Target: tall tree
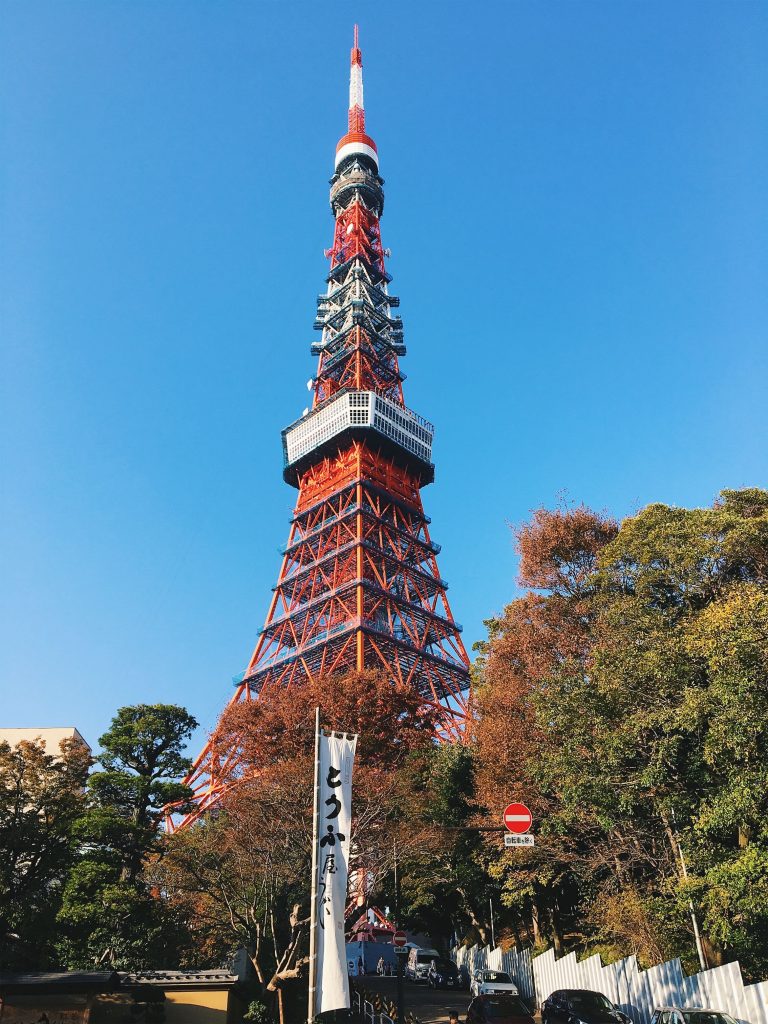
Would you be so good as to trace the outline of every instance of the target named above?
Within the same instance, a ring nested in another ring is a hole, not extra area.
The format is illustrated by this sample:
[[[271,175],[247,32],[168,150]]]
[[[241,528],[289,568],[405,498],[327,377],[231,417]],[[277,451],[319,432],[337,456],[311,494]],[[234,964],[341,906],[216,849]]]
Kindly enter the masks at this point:
[[[585,684],[595,619],[595,574],[601,549],[617,534],[617,524],[582,507],[539,511],[517,533],[521,585],[535,588],[508,606],[501,620],[493,620],[484,673],[478,689],[478,799],[498,821],[506,803],[519,798],[531,806],[538,828],[536,849],[495,852],[492,871],[500,883],[512,931],[535,942],[548,941],[561,950],[566,921],[579,897],[579,859],[598,829],[594,820],[568,821],[569,807],[542,774],[542,755],[551,743],[561,705],[547,696],[556,690],[576,695]]]
[[[585,510],[538,513],[520,535],[523,582],[538,590],[511,604],[489,645],[479,727],[480,789],[486,795],[501,769],[527,789],[541,822],[539,846],[526,858],[532,872],[544,863],[567,868],[566,875],[550,874],[556,904],[576,881],[588,922],[579,939],[618,954],[635,952],[645,961],[682,953],[694,964],[688,900],[692,895],[703,926],[705,952],[711,964],[738,956],[747,972],[763,969],[766,843],[764,830],[766,759],[765,655],[768,548],[768,492],[753,490],[724,492],[713,508],[686,510],[653,504],[617,528]],[[524,859],[516,857],[513,865],[503,866],[513,904],[523,890]],[[684,879],[682,855],[689,857],[690,878]]]
[[[84,790],[90,759],[89,753],[83,745],[68,740],[63,742],[59,754],[47,753],[43,742],[23,742],[12,748],[7,742],[0,743],[0,967],[42,968],[56,964],[55,941],[55,918],[61,902],[62,888],[75,856],[74,823],[83,812]]]
[[[80,857],[68,877],[58,918],[62,931],[61,950],[70,968],[103,965],[126,970],[171,965],[178,955],[179,924],[144,875],[147,864],[161,852],[161,824],[165,803],[180,801],[182,808],[191,792],[177,780],[191,765],[181,752],[197,723],[184,709],[173,705],[139,705],[120,709],[99,742],[102,749],[97,759],[103,770],[94,772],[88,780],[88,806],[75,828],[81,844]]]
[[[289,1000],[295,998],[304,970],[306,927],[312,823],[314,708],[320,707],[323,726],[359,734],[353,786],[352,869],[375,885],[391,871],[394,852],[393,835],[401,835],[400,848],[407,851],[420,843],[426,828],[406,829],[403,823],[411,800],[419,799],[414,759],[432,747],[436,715],[411,688],[395,686],[384,675],[373,672],[356,672],[323,678],[270,692],[269,699],[240,703],[224,718],[217,739],[223,751],[238,748],[240,762],[248,767],[225,796],[215,820],[203,821],[171,839],[169,852],[159,869],[163,887],[176,894],[196,934],[205,936],[206,948],[220,956],[245,943],[265,988],[280,989]]]

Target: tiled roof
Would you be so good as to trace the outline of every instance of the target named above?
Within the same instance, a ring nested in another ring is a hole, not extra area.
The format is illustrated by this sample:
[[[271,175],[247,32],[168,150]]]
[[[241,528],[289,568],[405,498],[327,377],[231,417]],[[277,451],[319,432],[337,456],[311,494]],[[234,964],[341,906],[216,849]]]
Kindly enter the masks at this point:
[[[150,984],[165,988],[192,987],[220,987],[234,985],[238,980],[238,976],[225,969],[216,969],[212,970],[174,970],[130,972],[120,972],[121,984],[125,987]]]
[[[44,989],[51,992],[55,990],[62,991],[84,990],[99,991],[111,991],[119,986],[119,978],[116,972],[82,971],[48,972],[0,973],[0,991],[11,992],[29,991],[35,989]]]

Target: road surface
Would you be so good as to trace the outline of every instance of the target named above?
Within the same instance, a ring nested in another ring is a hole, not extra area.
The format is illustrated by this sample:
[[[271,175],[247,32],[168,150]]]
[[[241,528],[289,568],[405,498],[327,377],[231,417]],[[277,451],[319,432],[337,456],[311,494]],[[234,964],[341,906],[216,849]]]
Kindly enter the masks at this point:
[[[471,997],[469,991],[435,990],[431,989],[425,984],[419,984],[404,980],[404,1007],[407,1014],[411,1010],[425,1024],[447,1024],[449,1010],[454,1009],[458,1011],[460,1019],[463,1024]],[[387,977],[382,978],[375,975],[366,975],[354,979],[356,984],[371,991],[379,992],[396,1003],[396,979]]]

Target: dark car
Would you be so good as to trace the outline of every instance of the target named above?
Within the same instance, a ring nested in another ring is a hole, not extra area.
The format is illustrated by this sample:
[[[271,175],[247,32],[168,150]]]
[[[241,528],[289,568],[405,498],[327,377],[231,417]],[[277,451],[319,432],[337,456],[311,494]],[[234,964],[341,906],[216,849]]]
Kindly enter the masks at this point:
[[[430,988],[445,988],[458,989],[460,986],[458,969],[455,963],[446,959],[436,959],[431,962],[427,976],[427,981]]]
[[[529,1009],[519,996],[509,993],[480,994],[474,998],[469,1005],[466,1017],[466,1024],[534,1024],[534,1019]]]
[[[542,1004],[542,1024],[633,1024],[631,1018],[618,1009],[603,993],[577,989],[554,991]]]

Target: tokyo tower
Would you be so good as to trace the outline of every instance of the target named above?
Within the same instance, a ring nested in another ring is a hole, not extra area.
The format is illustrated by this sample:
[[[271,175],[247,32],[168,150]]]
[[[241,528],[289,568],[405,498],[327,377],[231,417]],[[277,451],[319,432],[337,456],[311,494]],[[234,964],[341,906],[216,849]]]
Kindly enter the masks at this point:
[[[439,708],[439,736],[456,738],[462,734],[468,714],[469,660],[446,596],[446,586],[437,568],[438,545],[432,541],[420,491],[434,479],[432,424],[405,405],[399,359],[405,352],[398,298],[390,293],[380,228],[384,199],[376,143],[366,132],[363,93],[362,58],[356,25],[351,58],[348,127],[337,146],[329,199],[335,223],[326,291],[318,297],[315,329],[321,333],[310,349],[318,359],[311,408],[282,432],[285,481],[299,491],[276,587],[252,657],[232,696],[232,703],[251,699],[268,700],[270,691],[310,677],[352,670],[374,669],[387,673],[393,683],[415,687],[424,702]],[[196,808],[181,826],[216,804],[236,762],[235,751],[224,761],[210,740],[196,760],[186,782],[194,789]]]

